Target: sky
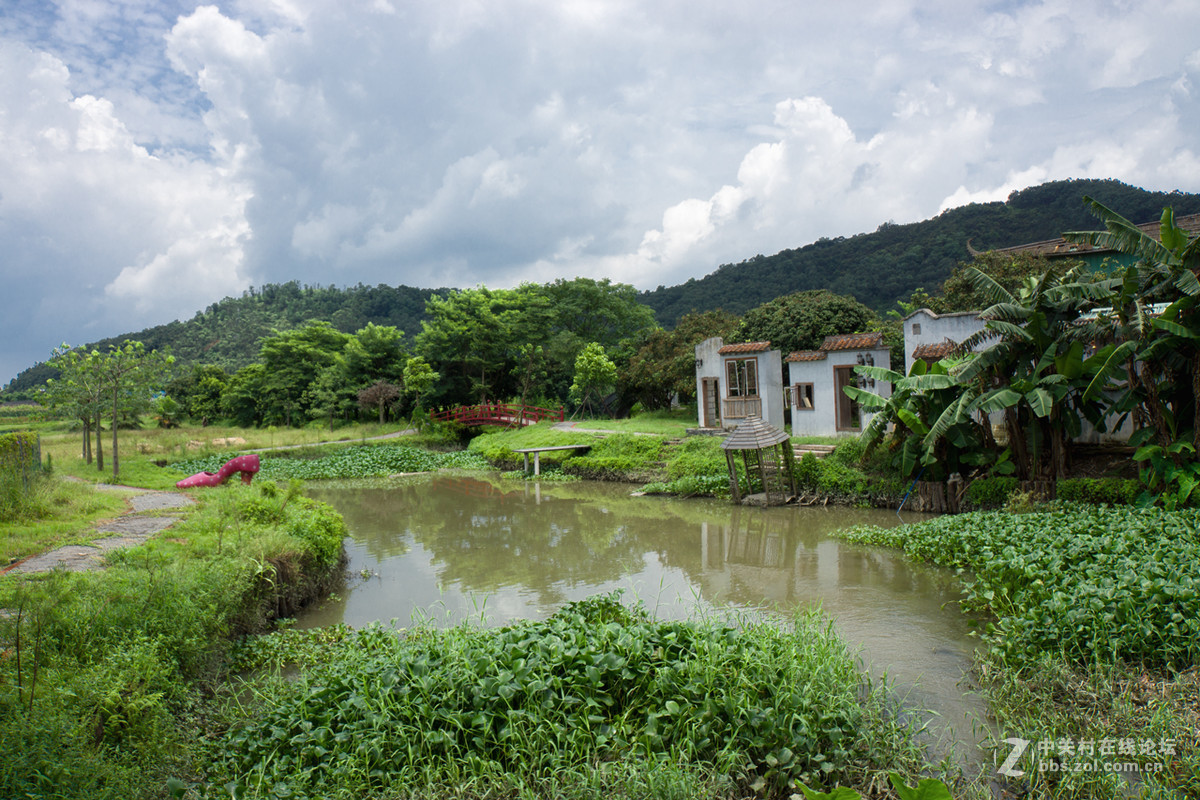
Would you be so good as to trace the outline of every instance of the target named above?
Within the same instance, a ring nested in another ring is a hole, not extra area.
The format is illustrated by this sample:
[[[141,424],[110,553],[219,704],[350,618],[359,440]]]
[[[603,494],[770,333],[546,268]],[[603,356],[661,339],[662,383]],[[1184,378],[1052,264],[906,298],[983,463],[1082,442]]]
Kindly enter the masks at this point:
[[[1194,0],[997,2],[973,0],[884,0],[850,5],[806,0],[437,0],[239,0],[215,6],[165,0],[2,0],[0,24],[0,385],[65,342],[76,345],[191,316],[215,301],[267,283],[501,288],[579,276],[611,279],[644,289],[674,285],[753,256],[926,218],[965,202],[1002,200],[1015,189],[1066,178],[1114,178],[1152,190],[1200,191],[1200,4]]]

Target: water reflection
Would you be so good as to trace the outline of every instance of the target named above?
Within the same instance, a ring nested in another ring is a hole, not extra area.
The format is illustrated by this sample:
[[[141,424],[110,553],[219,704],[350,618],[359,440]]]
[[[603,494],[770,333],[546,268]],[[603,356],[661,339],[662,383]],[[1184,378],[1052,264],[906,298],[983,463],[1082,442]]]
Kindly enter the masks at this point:
[[[469,477],[421,476],[366,486],[322,487],[311,492],[336,506],[350,525],[349,553],[353,578],[338,597],[305,615],[302,626],[344,621],[355,626],[394,619],[406,625],[414,616],[452,624],[477,615],[492,624],[548,616],[565,602],[622,587],[641,599],[657,616],[679,618],[714,609],[753,609],[774,615],[819,605],[876,674],[885,672],[912,691],[914,704],[937,709],[953,728],[971,730],[970,715],[981,716],[982,707],[958,685],[970,663],[969,623],[957,609],[958,583],[947,571],[912,564],[893,551],[851,545],[829,536],[831,531],[858,524],[898,525],[900,519],[888,511],[835,508],[742,508],[715,501],[631,498],[628,486],[589,483],[529,484]]]

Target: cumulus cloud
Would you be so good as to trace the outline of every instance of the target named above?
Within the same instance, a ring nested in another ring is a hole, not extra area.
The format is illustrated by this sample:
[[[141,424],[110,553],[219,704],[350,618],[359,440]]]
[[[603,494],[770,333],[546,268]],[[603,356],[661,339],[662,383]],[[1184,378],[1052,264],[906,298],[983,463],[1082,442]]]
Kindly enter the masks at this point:
[[[187,315],[254,282],[503,286],[584,274],[652,287],[701,276],[723,263],[927,216],[961,203],[1002,198],[1015,189],[1054,178],[1108,176],[1156,189],[1200,190],[1195,84],[1200,57],[1188,34],[1200,19],[1195,3],[1171,0],[1153,15],[1121,3],[1055,0],[1031,4],[883,2],[856,16],[834,7],[750,0],[750,5],[632,3],[627,0],[401,3],[390,0],[244,0],[219,6],[186,0],[66,0],[53,4],[20,4],[0,22],[0,229],[11,296],[0,379],[31,363],[63,339],[84,341]]]

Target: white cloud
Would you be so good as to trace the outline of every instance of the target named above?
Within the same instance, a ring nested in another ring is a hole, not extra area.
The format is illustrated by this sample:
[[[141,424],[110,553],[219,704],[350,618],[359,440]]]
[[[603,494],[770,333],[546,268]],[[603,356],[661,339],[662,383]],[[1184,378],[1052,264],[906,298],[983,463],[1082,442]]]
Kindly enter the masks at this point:
[[[8,254],[5,277],[21,309],[60,308],[53,324],[7,315],[9,351],[0,355],[0,379],[44,355],[61,339],[95,338],[186,315],[254,281],[498,285],[584,274],[654,286],[699,277],[725,262],[927,216],[958,203],[997,198],[1041,180],[1101,174],[1158,189],[1200,190],[1200,162],[1192,133],[1200,121],[1193,87],[1200,57],[1193,41],[1200,6],[1173,0],[1150,15],[1135,4],[1079,0],[1009,3],[889,0],[854,16],[837,7],[755,0],[741,6],[592,0],[457,0],[428,4],[375,0],[249,0],[198,6],[187,0],[62,0],[21,6],[0,24],[0,244]]]

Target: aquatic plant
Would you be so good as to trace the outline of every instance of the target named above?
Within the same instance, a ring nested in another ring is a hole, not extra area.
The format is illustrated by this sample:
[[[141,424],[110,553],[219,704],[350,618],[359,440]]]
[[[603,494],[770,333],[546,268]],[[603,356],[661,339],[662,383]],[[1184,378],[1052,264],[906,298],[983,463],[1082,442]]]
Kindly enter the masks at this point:
[[[432,471],[440,469],[489,469],[487,462],[476,454],[464,451],[437,453],[405,445],[378,444],[341,447],[313,458],[288,457],[284,454],[263,457],[259,478],[316,480],[346,478],[376,477],[400,473]],[[226,453],[204,458],[178,462],[172,465],[173,469],[189,474],[201,471],[214,471],[233,455]]]
[[[854,660],[826,623],[813,613],[797,616],[790,625],[755,624],[738,627],[716,621],[660,622],[608,595],[570,604],[548,619],[491,630],[465,625],[444,631],[419,629],[402,636],[378,626],[353,634],[340,655],[250,711],[248,723],[229,732],[214,753],[213,777],[234,782],[239,796],[360,797],[364,795],[445,796],[469,786],[472,796],[540,795],[536,787],[578,785],[611,790],[630,763],[685,771],[691,782],[716,786],[725,781],[772,795],[795,789],[795,781],[831,782],[846,778],[889,749],[869,740],[871,710],[883,705],[879,692],[863,692]]]
[[[965,609],[995,617],[984,625],[992,646],[1011,657],[1031,658],[1040,652],[1061,652],[1078,661],[1127,659],[1155,664],[1194,664],[1200,653],[1200,513],[1194,509],[1169,512],[1152,508],[1109,508],[1066,503],[1057,510],[1033,513],[978,513],[950,516],[888,530],[863,526],[838,534],[854,541],[899,547],[916,559],[964,570]]]

